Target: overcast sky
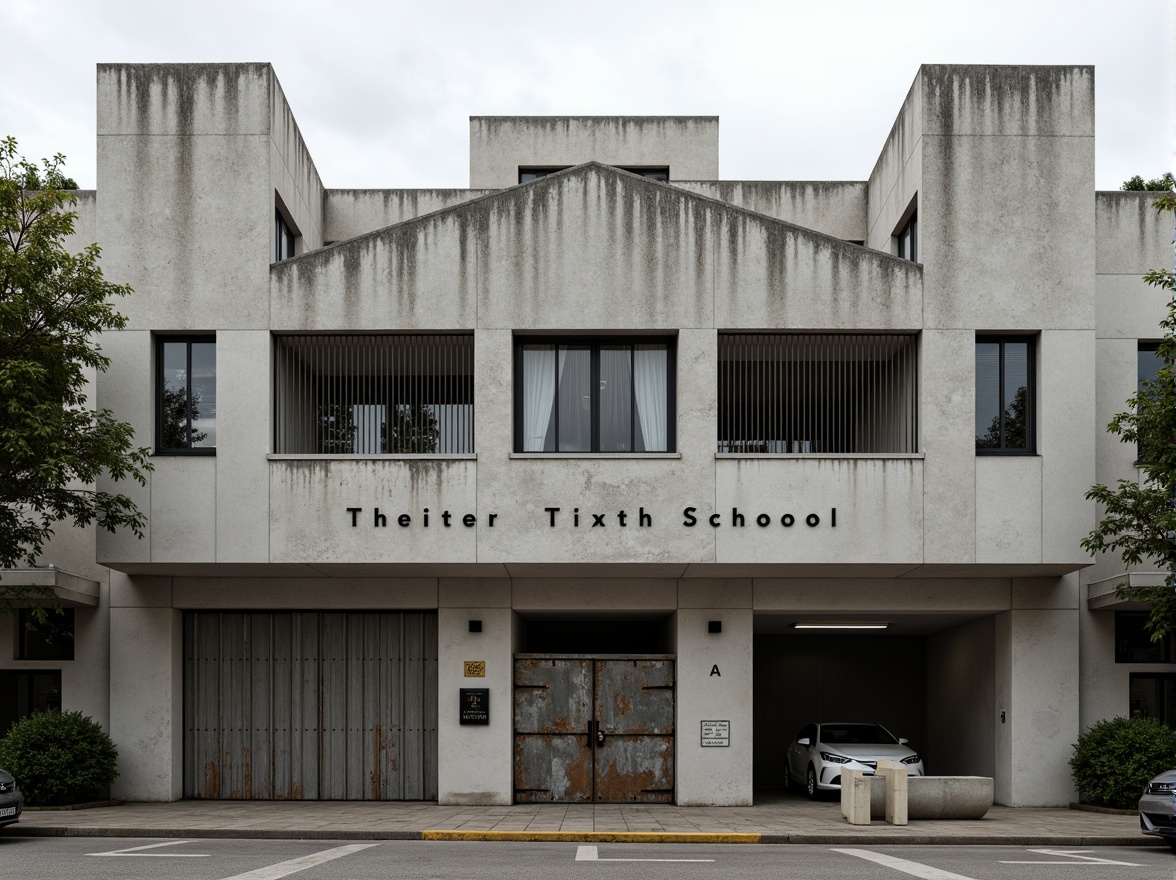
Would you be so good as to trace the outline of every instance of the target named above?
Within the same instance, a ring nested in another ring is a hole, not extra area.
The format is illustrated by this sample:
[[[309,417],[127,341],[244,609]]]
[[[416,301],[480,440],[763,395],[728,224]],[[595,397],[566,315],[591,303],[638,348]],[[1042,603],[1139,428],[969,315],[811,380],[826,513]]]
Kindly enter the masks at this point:
[[[1097,128],[1096,187],[1113,190],[1136,172],[1150,178],[1173,166],[1173,61],[1176,27],[1171,0],[824,0],[725,0],[533,2],[454,0],[313,3],[204,0],[181,4],[108,0],[1,0],[0,135],[13,134],[27,157],[66,153],[68,171],[84,189],[95,187],[95,65],[99,62],[269,61],[273,64],[326,187],[467,187],[469,115],[720,115],[720,174],[725,179],[865,180],[921,63],[1092,64],[1096,66]]]

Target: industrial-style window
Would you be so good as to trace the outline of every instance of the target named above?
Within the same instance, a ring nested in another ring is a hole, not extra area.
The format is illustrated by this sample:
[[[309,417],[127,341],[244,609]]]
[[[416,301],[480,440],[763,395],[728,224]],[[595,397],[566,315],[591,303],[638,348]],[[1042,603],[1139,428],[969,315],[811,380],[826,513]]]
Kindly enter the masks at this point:
[[[160,337],[157,351],[156,452],[172,454],[214,454],[216,445],[216,348],[214,336],[196,337]]]
[[[675,451],[675,350],[672,338],[544,340],[522,337],[515,339],[515,451],[523,452],[651,453]]]
[[[279,210],[275,210],[274,241],[274,262],[279,262],[295,256],[295,245],[296,235]]]
[[[655,181],[668,182],[669,178],[669,166],[656,166],[650,167],[638,166],[630,167],[616,166],[623,170]],[[546,167],[525,167],[519,166],[519,184],[527,183],[572,166]]]
[[[918,383],[917,334],[772,334],[728,333],[718,336],[718,452],[732,454],[877,454],[918,452]]]
[[[1034,407],[1034,342],[1031,337],[978,337],[976,343],[975,437],[977,453],[991,454],[996,453],[1024,454],[1033,453],[1035,448]]]
[[[1150,614],[1146,611],[1117,611],[1115,615],[1115,663],[1167,663],[1176,662],[1176,638],[1171,633],[1159,642],[1153,642],[1145,626]]]
[[[901,258],[914,262],[918,262],[918,233],[917,212],[913,212],[896,236],[897,249],[896,254]]]
[[[466,454],[474,452],[473,339],[471,335],[386,335],[304,335],[275,337],[275,452],[290,454],[367,455]]]
[[[17,659],[39,661],[74,660],[74,608],[63,608],[60,613],[49,610],[45,622],[37,623],[30,609],[20,609],[18,616],[19,638]]]
[[[1144,382],[1156,382],[1160,370],[1165,363],[1158,353],[1159,342],[1139,342],[1137,354],[1137,390],[1141,395],[1145,391]],[[1144,462],[1144,455],[1141,443],[1137,443],[1137,462]]]

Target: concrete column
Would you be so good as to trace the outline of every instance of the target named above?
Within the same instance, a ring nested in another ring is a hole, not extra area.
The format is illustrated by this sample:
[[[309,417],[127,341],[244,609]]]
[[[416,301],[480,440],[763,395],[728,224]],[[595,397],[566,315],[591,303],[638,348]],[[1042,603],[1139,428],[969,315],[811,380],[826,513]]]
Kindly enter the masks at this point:
[[[171,607],[171,578],[132,578],[114,571],[111,575],[110,646],[110,733],[119,751],[119,775],[112,787],[112,796],[137,801],[174,801],[183,796],[182,754],[183,742],[183,669],[181,612]]]
[[[442,804],[483,805],[510,805],[513,799],[512,700],[513,661],[512,657],[513,615],[510,609],[510,580],[456,580],[442,579],[439,589],[439,608],[438,727],[438,802]],[[459,725],[459,692],[461,688],[488,688],[490,692],[490,721],[489,725]],[[466,661],[485,663],[485,677],[466,677]],[[470,632],[470,620],[481,621],[482,632]]]
[[[737,806],[752,804],[752,613],[750,608],[679,608],[676,617],[677,664],[676,777],[677,804]],[[700,737],[703,721],[729,722],[729,744],[725,746],[704,746]],[[718,621],[723,629],[720,633],[708,633],[709,621]]]
[[[995,797],[998,803],[1013,806],[1062,806],[1075,798],[1068,762],[1079,732],[1079,700],[1074,681],[1079,662],[1078,609],[1016,609],[996,616],[996,715],[994,719],[996,751]]]

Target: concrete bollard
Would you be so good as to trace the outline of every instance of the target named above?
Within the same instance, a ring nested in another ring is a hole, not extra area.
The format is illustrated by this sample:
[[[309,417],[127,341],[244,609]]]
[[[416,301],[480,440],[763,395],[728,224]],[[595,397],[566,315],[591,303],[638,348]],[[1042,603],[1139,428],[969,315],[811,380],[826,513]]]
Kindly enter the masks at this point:
[[[883,777],[885,790],[885,821],[896,826],[906,826],[908,822],[908,802],[909,778],[905,768],[900,762],[884,760],[878,762],[876,774]]]
[[[870,778],[863,775],[862,771],[850,769],[842,772],[841,779],[842,803],[842,812],[849,823],[855,825],[870,825]]]

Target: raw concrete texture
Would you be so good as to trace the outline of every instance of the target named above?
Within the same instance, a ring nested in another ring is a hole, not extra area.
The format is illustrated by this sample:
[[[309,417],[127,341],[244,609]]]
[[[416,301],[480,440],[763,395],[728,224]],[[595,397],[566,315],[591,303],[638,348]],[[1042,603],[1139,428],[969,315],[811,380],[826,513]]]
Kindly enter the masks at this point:
[[[907,776],[907,787],[906,819],[911,820],[977,820],[983,818],[994,805],[994,782],[992,778],[979,776]],[[884,781],[879,775],[871,779],[870,812],[874,818],[884,817],[886,802]]]
[[[749,608],[701,609],[682,609],[676,614],[677,666],[675,760],[676,783],[675,800],[680,805],[750,806],[752,802],[752,613]],[[726,747],[702,747],[700,725],[705,719],[730,721],[730,745]],[[714,635],[708,632],[708,620],[721,620],[722,632]]]
[[[625,167],[669,167],[671,180],[715,180],[718,175],[718,118],[705,116],[659,117],[470,117],[470,188],[508,188],[518,183],[518,168],[523,167],[566,167],[590,161]]]
[[[754,212],[848,241],[865,241],[867,237],[866,218],[867,184],[862,182],[772,181],[680,181],[673,184],[679,188],[717,199]]]
[[[512,613],[509,608],[493,607],[440,608],[439,615],[439,683],[438,751],[442,757],[438,769],[438,804],[508,805],[513,802],[513,667],[511,643]],[[460,725],[458,714],[459,690],[464,687],[490,688],[490,725]],[[464,661],[484,661],[485,677],[464,677]],[[469,633],[469,619],[481,619],[483,628],[481,633]]]
[[[324,194],[323,216],[324,240],[328,242],[339,242],[459,204],[496,192],[498,189],[327,189]]]
[[[927,748],[923,755],[926,772],[934,775],[949,775],[969,772],[987,775],[995,772],[995,744],[993,724],[1000,710],[995,705],[995,625],[993,615],[984,617],[931,635],[927,640],[927,703],[935,709],[928,713]]]
[[[1037,563],[1042,561],[1043,502],[1042,497],[1042,458],[1038,456],[977,456],[975,461],[976,509],[976,561],[980,563],[1016,562]]]

